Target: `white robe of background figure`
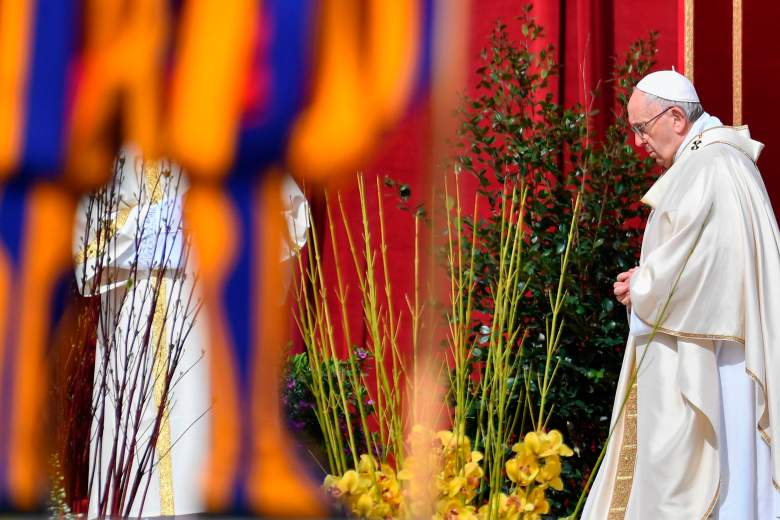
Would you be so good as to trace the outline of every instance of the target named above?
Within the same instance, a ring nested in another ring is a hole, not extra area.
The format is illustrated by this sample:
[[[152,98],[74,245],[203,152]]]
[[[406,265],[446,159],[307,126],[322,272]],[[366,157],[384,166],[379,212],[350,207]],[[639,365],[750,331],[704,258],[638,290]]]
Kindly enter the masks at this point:
[[[182,199],[188,185],[180,167],[165,160],[148,161],[131,147],[125,147],[117,158],[113,181],[98,193],[81,201],[77,214],[74,244],[76,276],[81,295],[101,297],[94,376],[89,478],[90,495],[89,516],[165,516],[202,512],[201,480],[208,441],[211,399],[207,356],[204,351],[204,325],[197,311],[200,305],[195,285],[196,276],[182,224]]]

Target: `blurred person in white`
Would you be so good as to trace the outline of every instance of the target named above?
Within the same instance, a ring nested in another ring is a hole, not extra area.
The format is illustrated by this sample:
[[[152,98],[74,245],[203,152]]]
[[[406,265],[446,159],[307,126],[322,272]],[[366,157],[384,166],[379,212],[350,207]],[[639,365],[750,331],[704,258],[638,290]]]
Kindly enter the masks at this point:
[[[101,297],[94,371],[89,479],[90,494],[89,517],[118,516],[148,517],[190,514],[204,511],[200,487],[208,440],[211,399],[207,358],[204,349],[205,328],[198,314],[200,304],[195,286],[196,274],[182,224],[182,202],[188,183],[180,168],[167,160],[149,161],[130,146],[123,147],[116,161],[113,182],[95,194],[83,198],[78,209],[74,239],[74,256],[77,282],[81,295]]]
[[[179,166],[165,160],[149,161],[128,145],[118,154],[113,182],[96,194],[82,199],[78,212],[73,250],[79,291],[86,296],[101,296],[101,309],[97,333],[90,454],[90,517],[123,515],[149,517],[193,514],[205,511],[200,489],[208,439],[211,400],[204,328],[208,326],[199,312],[196,260],[191,257],[182,219],[182,205],[188,186],[186,177]],[[294,257],[306,243],[310,208],[296,182],[288,174],[283,181],[281,194],[287,226],[280,259],[287,267],[285,288],[289,288]]]

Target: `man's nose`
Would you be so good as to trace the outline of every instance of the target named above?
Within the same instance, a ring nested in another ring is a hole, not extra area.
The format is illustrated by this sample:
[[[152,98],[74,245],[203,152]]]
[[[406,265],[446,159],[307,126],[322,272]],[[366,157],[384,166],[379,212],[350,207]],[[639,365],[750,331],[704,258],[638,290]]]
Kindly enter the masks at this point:
[[[645,143],[645,139],[643,134],[638,133],[634,133],[635,138],[635,142],[636,146],[640,147]]]

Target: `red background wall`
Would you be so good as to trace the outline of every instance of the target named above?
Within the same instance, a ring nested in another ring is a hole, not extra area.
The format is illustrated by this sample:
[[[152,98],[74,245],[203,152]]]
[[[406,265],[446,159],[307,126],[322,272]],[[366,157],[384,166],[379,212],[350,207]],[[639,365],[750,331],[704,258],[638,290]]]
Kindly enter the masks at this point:
[[[645,37],[652,31],[659,31],[656,69],[684,68],[683,0],[533,0],[533,17],[545,28],[546,38],[555,45],[562,68],[558,85],[553,87],[558,97],[566,104],[582,102],[603,78],[608,78],[614,56],[624,53],[632,41]],[[744,98],[743,121],[750,126],[753,137],[768,145],[758,163],[774,201],[780,200],[780,182],[777,162],[780,158],[780,141],[773,134],[774,120],[770,116],[775,88],[770,87],[769,79],[780,79],[780,61],[764,43],[774,29],[773,22],[780,18],[780,4],[764,0],[744,0]],[[731,83],[731,0],[696,0],[695,7],[694,81],[706,110],[731,125],[732,92]],[[423,192],[431,147],[429,102],[420,98],[399,128],[385,138],[381,150],[364,173],[369,190],[369,215],[373,218],[371,231],[375,240],[380,236],[376,212],[375,178],[387,176],[411,186],[413,200]],[[395,310],[407,310],[403,295],[412,291],[413,221],[411,215],[396,209],[397,199],[389,189],[384,195]],[[527,2],[516,0],[472,0],[467,91],[473,92],[480,50],[487,46],[490,33],[498,18],[510,24]],[[351,298],[349,302],[353,343],[365,344],[365,336],[357,285],[343,231],[337,229],[335,238],[340,244],[340,264],[346,269]],[[353,233],[357,233],[360,222],[359,200],[354,182],[348,182],[342,189],[348,213],[352,219]],[[334,276],[335,264],[326,232],[321,234],[325,247],[325,277]],[[603,93],[596,107],[607,114],[615,102],[608,85],[602,85]],[[324,212],[321,202],[314,201],[315,222],[324,230]],[[408,321],[401,324],[399,342],[408,346],[410,333]],[[467,195],[474,191],[464,178]],[[336,323],[337,337],[341,337],[340,326]],[[472,207],[466,196],[465,208]]]

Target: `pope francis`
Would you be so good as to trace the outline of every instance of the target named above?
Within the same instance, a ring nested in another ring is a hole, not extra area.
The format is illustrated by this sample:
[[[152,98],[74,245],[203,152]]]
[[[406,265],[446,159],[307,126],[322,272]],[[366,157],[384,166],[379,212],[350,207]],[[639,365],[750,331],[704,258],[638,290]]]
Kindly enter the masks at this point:
[[[756,162],[763,145],[751,139],[747,127],[728,127],[703,110],[693,84],[675,71],[660,71],[649,74],[638,83],[628,103],[628,116],[637,144],[667,170],[641,200],[652,209],[644,235],[639,266],[619,275],[613,291],[629,311],[630,331],[617,390],[608,447],[582,514],[584,519],[690,520],[711,518],[748,520],[780,518],[780,289],[780,232]]]

